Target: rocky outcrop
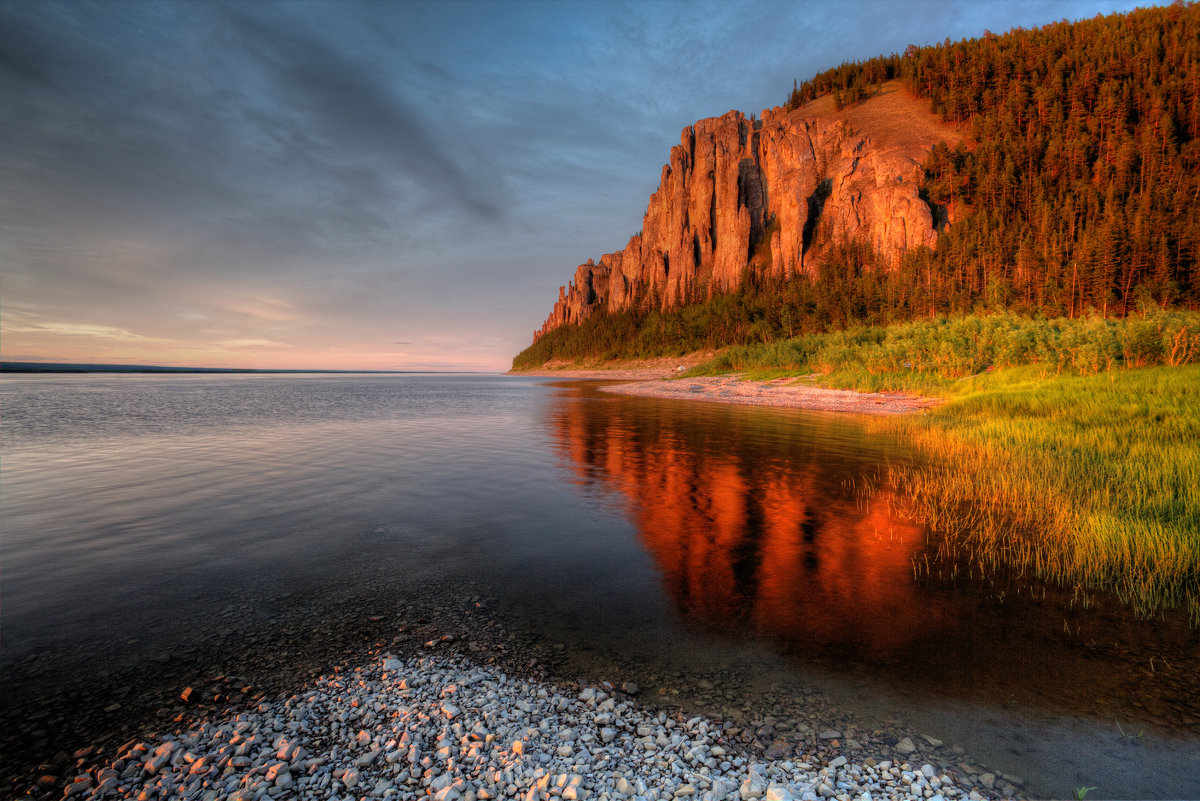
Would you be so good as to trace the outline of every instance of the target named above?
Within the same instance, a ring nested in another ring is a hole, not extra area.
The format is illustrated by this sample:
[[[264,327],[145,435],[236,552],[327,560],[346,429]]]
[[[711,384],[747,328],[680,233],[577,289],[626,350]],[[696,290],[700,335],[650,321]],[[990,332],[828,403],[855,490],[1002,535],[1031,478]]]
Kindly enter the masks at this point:
[[[904,251],[920,245],[935,246],[937,235],[930,207],[918,196],[923,161],[935,141],[914,142],[912,136],[888,137],[886,126],[874,126],[885,135],[853,125],[845,116],[806,117],[804,108],[791,112],[778,108],[764,111],[761,120],[749,120],[736,110],[686,127],[662,171],[659,187],[649,200],[641,232],[631,238],[624,249],[578,266],[573,282],[560,289],[558,301],[534,340],[558,326],[580,322],[597,309],[615,311],[642,303],[667,310],[736,287],[750,267],[774,276],[813,275],[824,247],[843,238],[865,241],[878,253],[885,267],[895,265]]]

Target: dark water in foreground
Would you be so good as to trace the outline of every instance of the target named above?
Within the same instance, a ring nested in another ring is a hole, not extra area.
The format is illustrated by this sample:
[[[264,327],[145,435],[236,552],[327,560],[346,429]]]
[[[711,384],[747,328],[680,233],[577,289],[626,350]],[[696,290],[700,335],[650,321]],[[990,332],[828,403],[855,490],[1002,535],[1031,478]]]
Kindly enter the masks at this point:
[[[887,488],[862,492],[887,461],[913,458],[898,444],[873,440],[852,417],[606,395],[590,385],[490,376],[71,376],[5,376],[0,386],[1,656],[6,727],[47,728],[45,721],[12,719],[33,700],[52,707],[65,685],[90,684],[115,705],[136,694],[137,670],[184,656],[220,672],[222,656],[255,648],[257,634],[238,614],[296,634],[275,658],[296,659],[315,646],[308,619],[462,582],[491,597],[513,624],[561,651],[579,674],[672,685],[670,700],[730,715],[752,705],[750,687],[798,681],[817,686],[867,723],[901,719],[1005,772],[1024,776],[1033,795],[1063,795],[1079,785],[1098,786],[1088,797],[1200,797],[1200,700],[1197,633],[1179,619],[1135,622],[1115,604],[1000,579],[946,583],[917,578],[928,533],[896,512]],[[371,634],[339,625],[335,635],[348,647]]]

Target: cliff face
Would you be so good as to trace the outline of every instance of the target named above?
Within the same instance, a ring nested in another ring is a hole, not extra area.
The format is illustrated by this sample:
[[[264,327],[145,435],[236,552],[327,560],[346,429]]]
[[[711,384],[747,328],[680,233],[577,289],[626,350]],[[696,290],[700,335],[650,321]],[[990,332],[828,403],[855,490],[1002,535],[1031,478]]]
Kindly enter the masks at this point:
[[[750,263],[776,277],[814,272],[821,249],[842,237],[865,240],[893,265],[908,248],[937,243],[931,208],[918,195],[924,157],[937,141],[957,138],[952,131],[941,131],[913,107],[917,102],[893,90],[885,97],[868,100],[861,109],[833,115],[814,104],[789,112],[781,108],[765,111],[760,121],[750,121],[737,111],[700,121],[685,129],[662,171],[659,187],[649,200],[641,233],[632,237],[624,249],[578,266],[573,282],[560,289],[557,303],[534,339],[559,326],[579,322],[599,308],[615,311],[646,301],[666,310],[736,286]]]

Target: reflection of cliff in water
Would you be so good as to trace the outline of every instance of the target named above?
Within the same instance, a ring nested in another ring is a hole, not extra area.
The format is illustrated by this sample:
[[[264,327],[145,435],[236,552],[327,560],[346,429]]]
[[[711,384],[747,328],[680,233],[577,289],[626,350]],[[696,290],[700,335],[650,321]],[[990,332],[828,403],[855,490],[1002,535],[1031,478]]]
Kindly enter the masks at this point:
[[[728,634],[772,641],[802,660],[866,669],[874,676],[899,680],[900,686],[995,703],[1144,721],[1174,731],[1200,734],[1200,675],[1194,670],[1200,631],[1188,628],[1185,615],[1141,622],[1119,601],[1090,593],[1086,602],[1070,590],[1038,585],[1022,575],[969,578],[969,570],[940,581],[927,575],[925,530],[890,511],[892,497],[881,482],[868,495],[861,490],[892,461],[911,457],[899,445],[872,439],[853,417],[608,395],[591,386],[573,386],[550,404],[548,426],[564,467],[605,507],[620,495],[674,607],[688,622]],[[921,579],[914,577],[914,560],[921,564]]]
[[[867,498],[860,490],[867,474],[876,472],[888,456],[848,421],[832,419],[799,426],[793,414],[702,406],[680,414],[658,402],[604,402],[599,397],[567,399],[553,411],[553,426],[571,467],[582,479],[618,489],[627,500],[641,539],[661,571],[666,589],[680,612],[690,619],[725,631],[743,630],[800,645],[822,645],[822,649],[888,658],[945,627],[951,617],[936,598],[914,586],[912,559],[924,548],[924,531],[915,524],[890,513],[888,492],[877,491]]]

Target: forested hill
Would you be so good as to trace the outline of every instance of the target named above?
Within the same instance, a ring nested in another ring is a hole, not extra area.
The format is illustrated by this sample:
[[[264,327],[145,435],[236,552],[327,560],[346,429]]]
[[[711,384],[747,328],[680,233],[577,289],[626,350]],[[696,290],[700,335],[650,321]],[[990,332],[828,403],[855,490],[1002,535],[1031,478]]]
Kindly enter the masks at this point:
[[[800,116],[825,104],[839,108],[868,103],[885,83],[896,80],[965,135],[955,147],[937,143],[927,155],[920,191],[940,226],[935,245],[906,248],[900,258],[882,258],[872,243],[817,224],[810,236],[826,238],[815,264],[795,273],[755,269],[754,252],[747,252],[745,277],[735,288],[713,288],[677,309],[649,301],[615,312],[601,308],[581,321],[550,330],[513,362],[525,368],[551,360],[675,353],[841,327],[858,322],[880,323],[989,308],[1052,316],[1123,315],[1145,305],[1200,305],[1200,4],[1190,2],[1038,28],[925,47],[910,46],[907,52],[836,67],[794,87],[784,108]]]

